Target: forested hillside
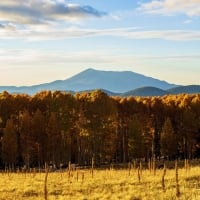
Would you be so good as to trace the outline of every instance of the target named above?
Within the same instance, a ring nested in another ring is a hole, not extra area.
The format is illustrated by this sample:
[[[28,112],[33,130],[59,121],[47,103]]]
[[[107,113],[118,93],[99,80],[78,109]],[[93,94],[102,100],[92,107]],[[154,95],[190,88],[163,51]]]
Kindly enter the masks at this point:
[[[58,167],[62,163],[72,162],[81,165],[86,165],[91,163],[92,157],[96,165],[113,162],[126,162],[136,158],[144,158],[147,160],[153,156],[159,157],[163,156],[168,159],[181,158],[193,158],[200,155],[200,95],[170,95],[162,97],[147,97],[143,98],[135,97],[110,97],[99,90],[98,91],[77,94],[73,95],[68,93],[44,91],[39,93],[32,97],[27,95],[12,95],[6,92],[0,93],[0,156],[1,166],[14,166],[25,165],[29,167],[43,166],[45,162],[56,164]]]

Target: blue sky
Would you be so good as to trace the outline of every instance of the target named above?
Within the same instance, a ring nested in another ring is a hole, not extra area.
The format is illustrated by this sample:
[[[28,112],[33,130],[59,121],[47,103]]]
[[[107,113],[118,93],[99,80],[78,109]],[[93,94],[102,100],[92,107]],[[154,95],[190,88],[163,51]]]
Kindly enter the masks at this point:
[[[99,0],[33,0],[7,0],[0,3],[0,85],[32,85],[51,81],[59,79],[65,79],[79,72],[88,68],[93,68],[103,70],[127,71],[132,71],[173,83],[186,85],[189,84],[200,84],[200,0]]]

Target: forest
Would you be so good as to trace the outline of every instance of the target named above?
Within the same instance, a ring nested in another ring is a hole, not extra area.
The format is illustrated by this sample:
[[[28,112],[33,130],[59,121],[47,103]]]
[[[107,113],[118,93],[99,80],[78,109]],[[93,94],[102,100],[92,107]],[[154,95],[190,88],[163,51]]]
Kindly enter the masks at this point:
[[[1,168],[22,166],[31,167],[42,167],[46,163],[52,164],[59,167],[63,164],[70,162],[80,165],[90,165],[93,159],[95,165],[100,165],[108,163],[116,163],[129,162],[135,159],[143,159],[147,161],[153,157],[158,159],[162,158],[170,160],[178,158],[183,159],[185,158],[190,159],[200,157],[200,94],[194,94],[168,95],[161,97],[111,97],[100,90],[91,92],[77,93],[73,95],[67,92],[53,91],[44,91],[31,96],[24,94],[10,94],[5,91],[0,94],[0,164]]]

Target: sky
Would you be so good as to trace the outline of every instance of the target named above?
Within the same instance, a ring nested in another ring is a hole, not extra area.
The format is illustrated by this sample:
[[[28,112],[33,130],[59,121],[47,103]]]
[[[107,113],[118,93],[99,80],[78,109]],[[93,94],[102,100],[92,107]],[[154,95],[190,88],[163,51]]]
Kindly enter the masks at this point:
[[[18,86],[39,84],[56,80],[62,80],[70,77],[88,68],[113,71],[131,71],[139,73],[172,83],[183,85],[200,84],[200,0],[76,0],[72,1],[68,0],[8,0],[4,1],[0,1],[0,86],[13,85]]]

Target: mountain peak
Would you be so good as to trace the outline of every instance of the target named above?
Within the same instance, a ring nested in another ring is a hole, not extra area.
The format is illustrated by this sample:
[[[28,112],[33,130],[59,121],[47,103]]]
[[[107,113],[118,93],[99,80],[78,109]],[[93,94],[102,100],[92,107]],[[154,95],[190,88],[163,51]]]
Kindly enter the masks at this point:
[[[92,68],[89,68],[79,73],[89,72],[98,71]]]
[[[144,75],[129,71],[105,71],[89,68],[65,80],[55,81],[49,83],[27,87],[26,88],[22,87],[11,89],[6,89],[10,92],[21,92],[26,93],[33,94],[42,90],[51,90],[72,91],[76,91],[74,92],[80,91],[98,89],[102,89],[110,91],[117,93],[122,93],[139,88],[149,86],[155,87],[166,90],[176,86],[177,85],[172,84],[153,78],[145,76]],[[0,90],[1,92],[1,87]]]
[[[160,80],[145,76],[144,75],[129,71],[106,71],[98,70],[91,68],[89,68],[85,70],[65,81],[64,85],[67,86],[67,89],[77,91],[99,89],[99,88],[107,90],[118,93],[121,93],[141,87],[149,86],[156,87],[163,89],[168,89],[176,86],[174,84],[170,84],[164,81],[160,81]]]

